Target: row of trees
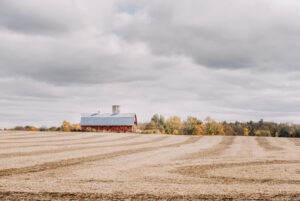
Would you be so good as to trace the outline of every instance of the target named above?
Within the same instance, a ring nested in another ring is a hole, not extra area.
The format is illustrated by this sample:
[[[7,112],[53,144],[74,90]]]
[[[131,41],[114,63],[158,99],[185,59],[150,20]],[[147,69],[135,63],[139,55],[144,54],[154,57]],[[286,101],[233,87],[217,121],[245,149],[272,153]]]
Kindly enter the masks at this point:
[[[165,117],[161,115],[156,114],[151,118],[150,122],[145,123],[141,123],[138,125],[137,132],[147,134],[155,133],[170,134],[197,135],[228,135],[261,136],[284,137],[300,137],[300,125],[296,124],[286,124],[270,122],[266,122],[262,119],[257,122],[252,121],[246,122],[236,122],[232,123],[222,122],[218,122],[209,117],[208,117],[203,121],[191,116],[184,120],[177,116],[172,116],[166,119]],[[62,125],[58,127],[42,127],[38,128],[33,126],[18,126],[10,130],[38,131],[55,131],[74,132],[81,131],[80,124],[72,124],[67,121],[63,121]],[[92,131],[97,131],[95,130],[89,130]]]
[[[62,125],[58,127],[53,126],[51,127],[41,126],[43,127],[27,126],[17,126],[14,128],[8,130],[25,131],[59,131],[70,132],[74,132],[81,131],[81,127],[80,124],[72,124],[69,122],[65,120],[66,121],[63,121]]]
[[[144,123],[139,125],[139,129],[140,129],[142,133],[157,133],[174,134],[197,135],[223,135],[225,134],[223,125],[222,124],[215,121],[211,118],[207,117],[204,122],[200,120],[195,117],[189,117],[185,120],[182,120],[180,117],[176,116],[172,116],[167,119],[166,119],[161,115],[157,115],[157,114],[152,117],[150,122],[148,123]]]
[[[227,128],[227,132],[225,133],[231,133],[231,135],[239,135],[260,136],[284,137],[300,137],[300,125],[296,124],[277,123],[273,122],[264,122],[262,118],[260,121],[256,122],[251,121],[247,122],[241,122],[229,123],[223,122],[223,125]]]
[[[196,135],[233,135],[256,136],[261,136],[284,137],[300,137],[300,125],[294,124],[288,124],[269,122],[264,122],[263,119],[257,122],[252,121],[246,122],[236,122],[232,123],[222,122],[217,122],[208,116],[204,121],[200,120],[195,117],[189,117],[184,120],[177,116],[172,116],[166,119],[161,115],[155,114],[148,123],[144,123],[139,125],[139,130],[143,133],[158,133],[173,134]]]

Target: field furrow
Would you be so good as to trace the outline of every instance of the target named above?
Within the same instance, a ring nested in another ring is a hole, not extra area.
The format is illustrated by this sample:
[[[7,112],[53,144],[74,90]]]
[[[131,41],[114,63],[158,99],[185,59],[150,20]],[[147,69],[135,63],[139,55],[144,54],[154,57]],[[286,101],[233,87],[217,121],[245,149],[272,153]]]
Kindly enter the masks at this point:
[[[70,147],[54,149],[40,150],[29,152],[16,152],[4,154],[0,154],[0,158],[20,157],[23,156],[34,156],[46,154],[52,154],[57,153],[74,151],[81,150],[86,150],[100,148],[113,147],[117,147],[128,146],[146,144],[151,143],[158,142],[167,138],[167,136],[162,136],[149,141],[150,140],[139,142],[123,143],[119,144],[107,145],[99,145],[87,146],[81,147],[83,146],[77,147]],[[118,139],[118,141],[124,141],[136,138],[138,136],[130,136],[130,139],[128,136],[124,139],[125,138]],[[107,142],[111,142],[116,141],[116,139],[112,140],[104,140],[100,142],[104,143]],[[93,144],[96,142],[92,142]]]
[[[94,135],[90,136],[74,136],[76,137],[75,139],[73,135],[72,137],[68,136],[57,136],[56,139],[51,140],[51,139],[40,140],[34,141],[36,140],[28,140],[30,141],[24,140],[18,140],[20,139],[13,141],[0,141],[1,144],[29,144],[38,143],[36,144],[43,143],[52,143],[61,142],[74,141],[78,141],[86,139],[94,139],[104,137],[104,135]],[[52,137],[51,135],[50,139]]]
[[[237,136],[200,136],[160,135],[154,134],[142,135],[126,133],[115,134],[93,133],[71,133],[67,134],[55,133],[40,134],[28,132],[28,137],[25,133],[18,132],[14,137],[12,132],[4,137],[0,136],[0,200],[63,200],[110,200],[142,199],[149,200],[179,200],[183,199],[202,200],[300,200],[300,164],[298,139]]]
[[[261,137],[256,137],[256,142],[257,140],[258,145],[267,151],[277,151],[284,150],[281,147],[275,146],[270,143],[268,139],[269,138]]]
[[[58,147],[62,146],[64,147],[72,145],[86,145],[98,143],[102,143],[120,141],[133,139],[139,137],[138,135],[124,136],[122,137],[118,136],[117,138],[100,140],[93,140],[100,138],[105,137],[107,136],[100,135],[98,136],[92,136],[79,139],[58,140],[53,141],[50,143],[46,141],[47,142],[42,143],[26,145],[15,146],[13,145],[9,147],[15,148],[21,148],[36,147],[53,146]],[[3,147],[2,145],[2,148],[7,149],[8,147]],[[86,140],[90,140],[88,141],[84,141]],[[92,138],[92,141],[89,141],[91,140]]]
[[[300,139],[296,138],[290,138],[289,140],[295,144],[296,146],[300,146]]]
[[[174,172],[195,177],[200,177],[208,179],[209,183],[233,184],[242,183],[256,183],[275,184],[300,184],[300,179],[284,179],[264,178],[241,178],[239,174],[235,177],[231,176],[227,176],[215,175],[209,173],[212,172],[216,172],[216,169],[222,169],[222,172],[227,169],[238,167],[249,168],[254,168],[258,166],[275,165],[299,164],[300,164],[300,160],[268,160],[266,161],[255,161],[251,162],[231,163],[224,163],[214,164],[200,165],[183,167],[179,168]]]
[[[188,144],[194,143],[200,139],[199,137],[192,137],[182,142],[164,145],[141,148],[131,149],[119,151],[114,152],[105,154],[94,155],[86,157],[81,157],[63,160],[60,161],[50,162],[45,163],[27,167],[20,168],[16,168],[4,169],[0,170],[0,177],[14,175],[18,174],[31,173],[39,172],[49,170],[66,167],[73,166],[88,162],[104,160],[106,159],[132,154],[140,152],[145,152],[164,148],[177,147]]]
[[[47,139],[51,138],[55,138],[60,137],[71,136],[64,133],[54,134],[46,134],[40,133],[36,133],[34,134],[25,134],[12,136],[12,135],[7,136],[3,135],[0,135],[0,141],[5,140],[25,140],[30,139],[28,140],[36,139],[40,139],[47,138]]]
[[[182,157],[179,159],[186,160],[194,160],[198,158],[201,158],[214,156],[219,155],[226,150],[230,148],[234,141],[234,137],[232,136],[224,136],[219,144],[216,145],[211,148],[205,149],[206,150],[201,150],[195,153],[190,154]]]
[[[178,201],[182,200],[205,201],[212,201],[210,200],[219,201],[235,200],[246,201],[262,201],[260,200],[269,201],[282,201],[286,200],[293,201],[299,201],[300,193],[280,193],[277,195],[273,195],[258,193],[247,195],[237,193],[214,195],[210,194],[192,195],[160,194],[162,195],[142,193],[136,194],[130,194],[117,192],[108,194],[102,193],[88,193],[68,192],[70,193],[62,192],[40,192],[36,193],[28,192],[18,192],[11,191],[7,192],[0,192],[0,199],[8,200],[13,201],[19,201],[21,197],[23,201],[41,200],[40,201],[58,200],[62,201],[79,200],[87,200],[91,201],[102,200],[109,201],[126,200],[139,201],[137,200],[152,201]]]

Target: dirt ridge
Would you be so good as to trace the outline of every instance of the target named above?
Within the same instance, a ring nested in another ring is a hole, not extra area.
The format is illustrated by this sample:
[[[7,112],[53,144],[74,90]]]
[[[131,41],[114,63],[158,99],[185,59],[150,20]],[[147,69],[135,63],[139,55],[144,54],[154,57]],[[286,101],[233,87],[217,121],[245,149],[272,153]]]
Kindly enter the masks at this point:
[[[76,145],[91,144],[100,143],[113,142],[123,140],[128,140],[140,137],[141,136],[135,135],[131,135],[133,136],[129,136],[119,137],[114,139],[100,140],[95,141],[81,142],[74,142],[75,140],[66,140],[64,141],[72,142],[74,143],[53,144],[53,146],[57,147],[62,146]],[[52,146],[52,144],[35,144],[31,145],[28,145],[14,146],[14,148],[24,148],[33,147],[48,146],[46,145]],[[79,139],[75,139],[77,140],[75,141],[79,141],[83,139],[85,140],[88,138],[83,138]],[[60,140],[59,140],[58,142],[65,142]],[[101,137],[99,136],[98,136],[99,138]],[[89,140],[91,139],[90,137]],[[104,137],[103,135],[102,137]]]
[[[0,192],[0,200],[6,200],[15,201],[20,200],[21,197],[23,201],[31,201],[36,200],[45,201],[56,200],[65,201],[86,200],[93,201],[97,200],[116,201],[142,201],[140,200],[149,201],[179,201],[181,200],[198,201],[208,200],[213,201],[227,201],[231,200],[250,201],[256,201],[260,200],[269,201],[296,201],[300,200],[300,193],[289,193],[267,194],[242,194],[235,193],[227,195],[220,194],[212,195],[205,194],[195,195],[186,195],[166,194],[156,195],[144,193],[136,194],[126,194],[117,192],[112,194],[90,193],[68,192],[41,192],[37,193],[25,192],[5,191],[7,192]]]
[[[150,140],[139,142],[135,142],[118,144],[110,145],[100,145],[81,147],[70,147],[58,149],[54,149],[40,150],[28,152],[17,152],[2,154],[0,154],[0,158],[7,158],[25,156],[34,156],[47,154],[60,153],[71,151],[84,150],[86,150],[98,148],[115,147],[120,146],[130,146],[135,145],[146,144],[156,142],[158,142],[167,138],[167,136],[161,136],[163,137],[156,138],[149,141]],[[124,140],[129,140],[133,138],[127,138]]]
[[[264,161],[254,161],[250,162],[232,163],[225,163],[209,164],[203,165],[187,166],[181,167],[170,172],[189,176],[205,178],[209,179],[211,183],[220,183],[224,184],[224,183],[228,184],[235,183],[257,183],[280,184],[300,184],[300,180],[293,180],[271,179],[265,179],[243,178],[233,177],[219,176],[209,175],[208,172],[216,169],[225,168],[229,168],[247,166],[269,165],[288,164],[300,164],[300,160],[268,160]]]
[[[73,158],[69,159],[62,160],[50,162],[46,162],[44,163],[31,166],[28,166],[20,168],[14,168],[4,169],[0,170],[0,177],[6,176],[10,176],[12,175],[30,173],[41,172],[43,171],[56,169],[60,168],[73,166],[88,162],[99,161],[111,158],[115,158],[115,157],[128,155],[141,152],[146,152],[159,149],[166,148],[177,147],[188,144],[194,143],[201,139],[201,137],[188,137],[185,141],[177,143],[170,144],[157,146],[148,147],[131,149],[112,152],[110,153],[94,155],[90,156]]]
[[[181,160],[193,160],[199,158],[208,157],[216,155],[218,155],[226,150],[230,148],[230,147],[233,143],[235,138],[234,136],[223,136],[222,141],[210,148],[198,151],[195,153],[191,153],[185,156],[178,158]]]
[[[290,138],[288,139],[296,145],[296,146],[300,146],[300,139],[296,138]]]
[[[2,137],[4,136],[0,136],[0,140],[13,140],[28,139],[43,138],[51,138],[62,136],[62,137],[65,136],[69,136],[61,133],[59,134],[45,134],[38,136],[33,135],[29,135],[25,134],[17,136],[9,136],[9,139],[8,137],[7,139],[8,136]],[[35,134],[38,135],[40,134]]]
[[[276,146],[275,146],[271,144],[270,143],[267,138],[268,137],[257,137],[255,138],[259,146],[263,148],[264,150],[269,151],[278,151],[283,150],[283,148]]]
[[[72,141],[78,141],[88,139],[93,139],[98,138],[105,137],[105,135],[95,135],[91,136],[81,136],[84,138],[65,138],[52,140],[48,140],[32,141],[6,141],[0,142],[2,144],[14,144],[18,143],[18,144],[39,143],[57,142]],[[56,137],[60,136],[58,137],[70,137],[68,136],[63,136],[60,135],[56,136]],[[52,135],[51,137],[53,137]],[[18,139],[17,137],[16,139]]]

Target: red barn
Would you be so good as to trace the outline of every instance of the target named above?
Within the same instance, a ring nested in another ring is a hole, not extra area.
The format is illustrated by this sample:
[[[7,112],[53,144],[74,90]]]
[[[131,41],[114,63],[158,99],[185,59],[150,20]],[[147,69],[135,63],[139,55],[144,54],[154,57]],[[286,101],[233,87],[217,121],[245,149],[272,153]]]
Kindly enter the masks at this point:
[[[118,105],[113,105],[112,108],[112,113],[99,113],[101,112],[90,114],[82,114],[81,117],[81,126],[82,130],[89,130],[94,129],[98,131],[103,131],[124,132],[131,132],[137,124],[137,119],[136,114],[132,113],[120,113],[120,106]]]

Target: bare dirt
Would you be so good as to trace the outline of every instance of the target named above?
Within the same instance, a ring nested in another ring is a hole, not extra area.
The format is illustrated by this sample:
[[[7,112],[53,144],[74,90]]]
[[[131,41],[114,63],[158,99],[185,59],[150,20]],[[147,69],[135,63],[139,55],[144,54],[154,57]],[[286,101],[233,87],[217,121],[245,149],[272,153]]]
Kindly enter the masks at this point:
[[[275,146],[271,144],[270,143],[267,138],[263,137],[256,137],[257,143],[258,141],[259,146],[263,147],[265,150],[269,151],[273,151],[282,150],[282,148],[277,146]]]
[[[0,133],[0,200],[120,200],[300,200],[300,139],[230,136],[199,136],[152,135],[92,133],[55,133],[11,132],[7,133]]]

